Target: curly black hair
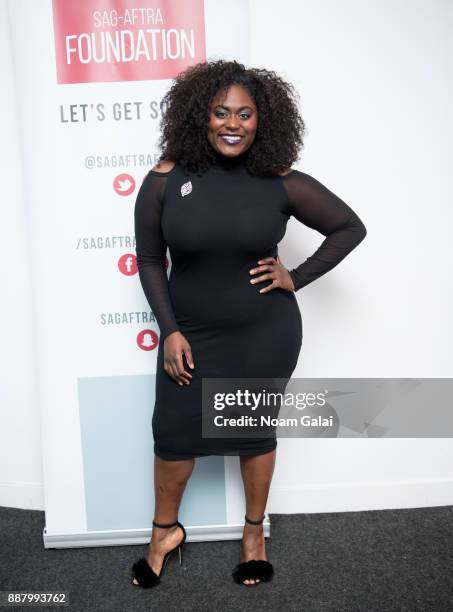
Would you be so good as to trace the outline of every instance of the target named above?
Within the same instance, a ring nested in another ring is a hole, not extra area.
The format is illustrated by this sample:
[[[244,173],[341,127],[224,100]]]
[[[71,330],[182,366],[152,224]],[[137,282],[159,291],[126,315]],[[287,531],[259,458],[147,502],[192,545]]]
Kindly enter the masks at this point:
[[[244,154],[249,172],[255,175],[275,175],[289,168],[299,157],[298,152],[303,146],[305,124],[298,110],[298,95],[293,86],[272,71],[258,68],[247,68],[239,62],[220,59],[196,64],[179,73],[162,100],[161,136],[158,145],[161,151],[159,161],[168,160],[178,163],[184,169],[201,175],[215,160],[216,153],[207,140],[207,129],[212,101],[220,91],[226,91],[232,84],[245,88],[256,104],[258,113],[258,123],[254,142]]]

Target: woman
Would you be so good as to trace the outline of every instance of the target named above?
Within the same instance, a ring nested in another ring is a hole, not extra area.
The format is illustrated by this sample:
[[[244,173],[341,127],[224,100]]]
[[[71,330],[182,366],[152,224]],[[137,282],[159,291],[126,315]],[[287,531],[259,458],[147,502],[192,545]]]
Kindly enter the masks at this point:
[[[291,168],[303,143],[304,123],[299,113],[293,87],[274,73],[261,69],[247,69],[238,62],[221,60],[196,64],[179,75],[164,98],[160,163],[147,174],[138,194],[135,209],[136,254],[141,284],[161,331],[156,374],[156,399],[152,423],[155,445],[155,515],[148,555],[133,565],[133,583],[146,588],[157,585],[166,562],[173,551],[182,549],[187,534],[177,519],[181,498],[197,457],[212,455],[239,455],[246,500],[246,512],[240,561],[232,573],[235,582],[249,586],[272,579],[273,567],[267,559],[262,524],[274,467],[277,442],[276,437],[203,438],[201,434],[201,382],[204,377],[278,377],[289,379],[297,363],[302,341],[302,320],[294,293],[337,265],[366,235],[365,227],[353,210],[314,178]],[[284,235],[290,215],[326,236],[314,254],[293,270],[287,270],[279,260],[277,246]],[[169,280],[166,273],[166,252],[168,245],[173,266]]]

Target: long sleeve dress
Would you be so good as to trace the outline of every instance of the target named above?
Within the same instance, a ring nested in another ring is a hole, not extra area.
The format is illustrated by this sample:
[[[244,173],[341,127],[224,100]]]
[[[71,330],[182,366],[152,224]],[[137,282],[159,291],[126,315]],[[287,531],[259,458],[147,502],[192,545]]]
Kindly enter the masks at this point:
[[[333,268],[367,235],[363,222],[347,204],[309,174],[294,170],[283,176],[262,177],[251,175],[241,159],[220,159],[201,176],[187,172],[177,164],[168,172],[149,171],[138,192],[134,210],[137,263],[141,285],[159,326],[160,334],[157,359],[155,404],[152,420],[155,454],[165,460],[177,460],[210,455],[257,455],[272,451],[277,445],[276,437],[205,438],[202,434],[202,377],[227,378],[278,377],[289,380],[297,363],[302,343],[302,320],[295,293]],[[262,274],[251,275],[249,270],[258,266],[257,260],[278,256],[278,243],[284,238],[287,223],[291,216],[325,236],[321,245],[310,257],[289,272],[296,291],[279,288],[263,293],[258,292],[272,281],[250,283],[250,279]],[[184,359],[185,368],[193,377],[190,385],[179,386],[164,370],[164,339],[174,331],[180,331],[191,345],[195,368],[191,370]],[[167,246],[171,257],[171,271],[168,279],[166,263]]]

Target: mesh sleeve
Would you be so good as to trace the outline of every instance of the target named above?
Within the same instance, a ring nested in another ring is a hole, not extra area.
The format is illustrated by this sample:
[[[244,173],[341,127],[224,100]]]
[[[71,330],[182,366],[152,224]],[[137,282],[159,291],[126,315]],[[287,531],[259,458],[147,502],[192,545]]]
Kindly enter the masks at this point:
[[[134,215],[137,265],[141,284],[145,295],[160,328],[161,342],[172,332],[179,330],[174,314],[169,293],[166,265],[166,256],[167,246],[162,232],[161,223],[162,204],[168,173],[160,173],[156,171],[150,171],[145,178],[138,192],[135,204]]]
[[[356,213],[343,201],[313,177],[298,170],[294,170],[282,178],[288,195],[289,213],[299,221],[311,228],[316,230],[325,236],[324,240],[315,252],[297,267],[289,271],[295,287],[295,291],[309,284],[333,268],[365,238],[367,232],[363,223]]]

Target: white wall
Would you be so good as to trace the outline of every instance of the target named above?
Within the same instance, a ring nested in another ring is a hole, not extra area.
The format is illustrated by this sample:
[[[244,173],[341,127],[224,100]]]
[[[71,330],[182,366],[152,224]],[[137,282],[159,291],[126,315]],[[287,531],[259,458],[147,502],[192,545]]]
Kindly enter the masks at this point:
[[[453,4],[441,1],[413,0],[313,0],[274,2],[267,0],[252,0],[252,64],[277,71],[297,86],[308,132],[298,168],[316,177],[355,209],[367,226],[368,237],[339,267],[297,293],[305,329],[302,351],[294,377],[451,377],[453,369],[449,351],[452,341],[453,282],[451,272],[450,229],[453,218],[450,183],[453,96],[451,73]],[[279,439],[279,454],[268,509],[275,512],[308,512],[453,504],[453,446],[450,439],[345,439],[296,441]],[[281,249],[281,258],[287,267],[295,266],[312,252],[321,239],[292,219],[286,236],[291,244]]]
[[[448,110],[453,104],[449,62],[453,44],[448,32],[453,16],[453,6],[444,2],[322,0],[271,2],[267,0],[251,0],[251,65],[274,69],[294,84],[301,94],[302,110],[309,131],[298,167],[327,185],[357,211],[369,229],[365,241],[335,270],[297,293],[304,323],[304,344],[295,377],[451,377],[448,349],[451,338],[452,283],[449,272],[448,231],[452,220],[447,168],[453,129]],[[10,53],[6,1],[0,0],[0,58],[3,80],[0,113],[2,136],[0,144],[3,234],[0,248],[4,264],[1,307],[0,505],[44,509],[43,500],[37,389],[34,367],[31,285],[25,208],[23,198],[12,61]],[[449,439],[391,440],[306,440],[302,442],[280,439],[276,472],[268,508],[272,512],[306,512],[453,504],[453,449]],[[299,264],[319,243],[321,238],[292,219],[279,253],[287,268]]]

